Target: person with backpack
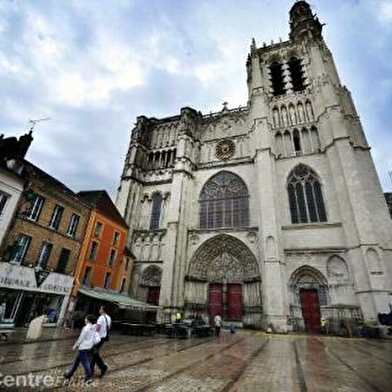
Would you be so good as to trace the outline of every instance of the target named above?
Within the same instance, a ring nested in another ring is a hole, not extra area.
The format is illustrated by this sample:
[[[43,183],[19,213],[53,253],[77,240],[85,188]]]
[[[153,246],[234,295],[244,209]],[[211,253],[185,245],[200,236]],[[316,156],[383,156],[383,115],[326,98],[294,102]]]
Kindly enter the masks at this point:
[[[95,345],[92,354],[91,371],[94,376],[95,364],[99,367],[101,372],[100,377],[102,378],[107,371],[108,367],[104,362],[100,355],[99,351],[102,346],[105,342],[109,341],[109,333],[111,326],[111,318],[106,312],[105,306],[101,306],[99,310],[100,315],[97,321],[96,328],[99,334],[101,339],[99,343]]]
[[[93,323],[95,319],[93,315],[87,315],[85,318],[85,325],[82,330],[78,338],[73,347],[73,351],[74,350],[78,349],[78,353],[70,370],[63,374],[66,380],[70,380],[77,369],[81,362],[85,372],[85,376],[84,381],[87,383],[91,383],[93,380],[93,376],[90,365],[90,355],[94,345],[100,340],[96,335],[96,331],[95,326]]]

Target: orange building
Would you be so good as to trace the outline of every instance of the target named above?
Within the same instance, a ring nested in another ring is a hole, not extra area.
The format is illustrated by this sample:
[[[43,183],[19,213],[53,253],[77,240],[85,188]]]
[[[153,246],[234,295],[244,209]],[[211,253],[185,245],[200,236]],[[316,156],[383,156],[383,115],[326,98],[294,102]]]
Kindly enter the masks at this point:
[[[76,296],[85,287],[92,288],[100,288],[113,291],[119,291],[124,290],[124,279],[129,282],[130,271],[122,266],[125,256],[126,242],[128,231],[128,226],[105,190],[101,191],[83,191],[78,193],[79,197],[92,206],[90,216],[81,250],[78,264],[75,275],[75,283],[72,295],[73,301],[69,310],[72,311]]]

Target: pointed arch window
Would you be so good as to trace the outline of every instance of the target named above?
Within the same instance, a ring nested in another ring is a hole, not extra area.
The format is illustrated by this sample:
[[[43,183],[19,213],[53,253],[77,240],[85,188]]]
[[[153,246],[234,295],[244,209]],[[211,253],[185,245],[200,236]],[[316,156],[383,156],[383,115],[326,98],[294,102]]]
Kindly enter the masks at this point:
[[[200,205],[200,228],[206,228],[239,227],[245,227],[249,225],[249,195],[247,187],[243,180],[235,174],[223,171],[219,173],[211,178],[204,186],[199,199]]]
[[[300,164],[293,169],[289,176],[287,189],[292,223],[323,222],[327,221],[326,211],[319,179],[315,172],[307,166]]]
[[[152,206],[150,224],[150,230],[155,230],[159,229],[160,224],[160,220],[162,203],[162,198],[161,194],[157,193],[153,193],[155,194],[152,197]]]

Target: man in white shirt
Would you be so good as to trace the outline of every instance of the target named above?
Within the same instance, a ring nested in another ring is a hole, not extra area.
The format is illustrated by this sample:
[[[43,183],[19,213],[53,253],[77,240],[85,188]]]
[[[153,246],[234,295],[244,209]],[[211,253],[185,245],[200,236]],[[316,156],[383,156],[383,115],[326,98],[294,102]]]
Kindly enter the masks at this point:
[[[93,352],[91,364],[91,370],[94,375],[95,363],[100,369],[101,373],[100,377],[104,376],[108,369],[108,367],[103,361],[99,353],[99,351],[103,344],[109,340],[109,333],[111,326],[111,318],[106,312],[105,306],[101,306],[99,310],[100,315],[97,321],[96,325],[96,329],[100,335],[101,339],[100,343],[95,346]]]
[[[219,336],[221,328],[222,322],[222,320],[221,316],[217,314],[216,316],[215,314],[214,320],[215,328],[215,332],[216,336]]]

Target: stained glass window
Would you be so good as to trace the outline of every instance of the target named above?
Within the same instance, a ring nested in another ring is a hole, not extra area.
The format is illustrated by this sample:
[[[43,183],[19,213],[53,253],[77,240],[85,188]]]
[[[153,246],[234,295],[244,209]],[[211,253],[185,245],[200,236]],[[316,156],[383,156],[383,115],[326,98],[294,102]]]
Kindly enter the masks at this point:
[[[203,187],[200,197],[200,228],[207,228],[236,227],[245,227],[249,225],[249,196],[247,186],[241,178],[234,174],[229,172],[223,171],[212,177]]]
[[[292,223],[322,222],[327,221],[325,206],[323,199],[321,186],[317,175],[308,167],[302,164],[300,164],[293,169],[289,176],[288,185],[287,189]]]

